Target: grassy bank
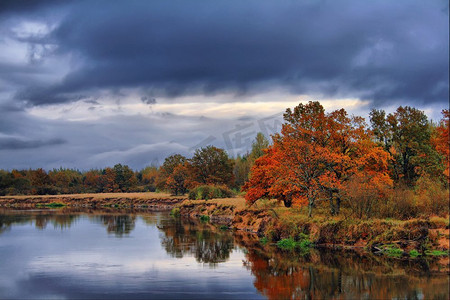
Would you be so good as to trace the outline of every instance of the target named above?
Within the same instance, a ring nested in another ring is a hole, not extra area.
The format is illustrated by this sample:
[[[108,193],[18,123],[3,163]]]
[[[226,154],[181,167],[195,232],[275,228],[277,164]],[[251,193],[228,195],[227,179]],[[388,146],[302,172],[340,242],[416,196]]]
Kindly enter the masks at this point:
[[[176,207],[174,214],[206,221],[221,225],[225,228],[231,228],[258,234],[263,241],[274,244],[278,243],[282,246],[297,248],[306,240],[315,247],[348,248],[358,248],[396,257],[403,256],[417,257],[422,256],[440,256],[449,252],[449,217],[442,217],[418,218],[406,220],[386,219],[358,219],[347,217],[344,212],[340,216],[332,217],[319,211],[314,217],[308,218],[306,210],[295,208],[286,208],[272,201],[262,201],[248,208],[244,199],[240,197],[208,200],[188,200],[184,197],[178,197],[162,193],[104,193],[97,194],[54,195],[44,196],[6,196],[0,197],[0,207],[25,208],[45,207],[50,208],[68,207],[107,208],[135,208],[165,210],[170,210]]]
[[[196,200],[184,201],[178,207],[179,215],[194,218],[208,216],[213,223],[217,223],[234,229],[256,233],[265,243],[277,243],[281,246],[295,248],[300,245],[306,240],[316,247],[345,248],[356,248],[395,257],[407,256],[411,257],[441,255],[447,255],[449,248],[449,218],[441,217],[419,218],[407,220],[383,219],[368,219],[364,220],[347,217],[343,214],[335,217],[320,213],[311,218],[307,217],[307,212],[300,209],[286,208],[269,201],[250,207],[246,207],[244,198],[230,198],[204,201]]]
[[[81,194],[55,195],[17,196],[4,196],[0,197],[0,207],[26,208],[41,207],[60,207],[64,206],[73,207],[106,207],[135,208],[146,208],[165,209],[170,210],[173,206],[182,202],[187,197],[175,196],[171,196],[170,194],[146,192],[148,193],[103,193]]]

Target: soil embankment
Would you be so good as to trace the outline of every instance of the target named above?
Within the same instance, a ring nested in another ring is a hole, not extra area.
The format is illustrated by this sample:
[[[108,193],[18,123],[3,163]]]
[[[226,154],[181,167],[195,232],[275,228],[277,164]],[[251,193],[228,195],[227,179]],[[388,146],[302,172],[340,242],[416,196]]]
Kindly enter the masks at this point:
[[[0,197],[0,207],[25,208],[33,208],[42,206],[53,207],[63,206],[74,207],[107,207],[130,208],[145,208],[155,210],[169,210],[186,199],[185,197],[176,197],[168,194],[156,193],[105,193],[103,194],[84,194],[62,195],[8,196],[4,196]]]
[[[406,220],[375,219],[363,220],[338,217],[318,216],[311,218],[289,210],[271,207],[272,208],[248,208],[243,205],[243,198],[217,199],[206,201],[185,201],[178,206],[180,215],[185,217],[196,218],[207,216],[211,222],[239,230],[257,234],[261,237],[265,237],[270,241],[274,242],[284,239],[295,238],[302,234],[308,235],[309,239],[318,247],[349,249],[366,249],[374,252],[381,251],[387,247],[401,250],[400,255],[407,255],[413,250],[423,253],[431,249],[449,252],[449,224],[442,218],[435,218]]]

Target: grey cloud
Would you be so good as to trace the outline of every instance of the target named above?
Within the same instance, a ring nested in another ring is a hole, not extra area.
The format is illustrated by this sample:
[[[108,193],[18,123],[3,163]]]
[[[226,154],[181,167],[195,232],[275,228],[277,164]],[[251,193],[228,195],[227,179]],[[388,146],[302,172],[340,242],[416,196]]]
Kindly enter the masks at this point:
[[[20,103],[16,103],[7,102],[3,103],[0,103],[0,110],[3,114],[6,113],[15,113],[22,112],[24,109],[23,105],[20,105]],[[2,124],[1,120],[0,119],[0,124]],[[1,128],[0,131],[1,132],[2,132]]]
[[[135,169],[140,169],[148,165],[162,163],[166,157],[174,153],[179,153],[189,156],[193,151],[192,147],[200,143],[207,137],[212,135],[216,137],[214,144],[219,147],[225,147],[222,137],[223,131],[234,128],[235,119],[225,120],[210,118],[187,117],[174,114],[120,115],[105,117],[91,121],[68,121],[60,119],[52,120],[37,118],[30,115],[23,111],[3,113],[0,118],[0,169],[24,169],[41,167],[47,169],[65,167],[86,170],[93,168],[101,168],[119,163],[124,163]],[[63,137],[67,142],[60,139],[53,139],[50,137]]]
[[[73,54],[79,59],[77,69],[70,72],[61,82],[51,86],[26,88],[16,96],[36,105],[74,101],[79,93],[102,88],[124,88],[135,87],[152,89],[156,95],[174,97],[184,94],[212,94],[224,91],[239,93],[256,93],[262,85],[288,88],[292,93],[317,94],[327,97],[360,97],[380,103],[387,101],[438,102],[443,103],[448,100],[448,14],[443,1],[354,1],[297,2],[293,1],[226,1],[216,2],[198,1],[194,2],[138,1],[123,2],[97,1],[78,2],[70,6],[65,17],[47,39],[58,45],[58,55]]]
[[[52,6],[50,5],[61,3],[61,1],[57,0],[42,0],[38,1],[18,0],[2,0],[0,3],[0,13],[8,13],[27,12],[43,8],[41,7]],[[69,1],[64,1],[67,3],[71,0],[67,0]]]
[[[142,98],[141,96],[141,101],[146,104],[151,105],[156,104],[156,100],[157,99],[153,98],[147,96],[143,96]]]
[[[19,37],[12,35],[0,37],[1,46],[7,45],[6,38],[40,46],[30,53],[39,63],[0,61],[0,123],[1,143],[0,168],[70,167],[84,169],[109,166],[120,161],[138,170],[175,152],[191,153],[196,146],[210,143],[227,149],[231,141],[234,153],[245,152],[248,140],[259,130],[269,134],[280,125],[273,118],[257,120],[258,116],[229,116],[228,121],[209,115],[201,118],[180,116],[173,113],[129,116],[118,115],[91,121],[74,121],[41,119],[28,113],[31,106],[64,103],[70,115],[70,102],[81,101],[89,105],[89,109],[100,109],[104,102],[116,100],[119,108],[121,98],[128,96],[128,90],[143,97],[139,100],[152,106],[161,97],[230,92],[235,94],[219,101],[241,101],[246,94],[257,94],[286,89],[292,93],[328,97],[357,97],[374,102],[370,106],[410,105],[437,110],[448,105],[448,34],[448,1],[277,1],[105,1],[0,1],[0,33],[8,33],[8,27],[27,20],[47,22],[50,17],[53,31],[44,36]],[[234,135],[237,124],[256,124]],[[41,53],[41,45],[52,49]],[[189,97],[172,101],[188,101]]]
[[[49,169],[63,167],[87,170],[94,168],[101,168],[119,163],[126,164],[135,169],[140,169],[148,165],[154,165],[162,163],[166,157],[174,153],[180,153],[189,157],[197,147],[203,147],[211,144],[227,150],[230,155],[242,154],[248,151],[251,143],[257,132],[262,132],[268,136],[281,130],[282,118],[282,112],[268,116],[241,117],[237,116],[226,119],[219,119],[212,116],[206,117],[191,117],[165,113],[159,114],[118,115],[100,118],[92,121],[86,120],[82,121],[50,120],[36,118],[22,111],[5,113],[0,116],[0,136],[13,136],[22,137],[15,142],[15,147],[22,146],[20,151],[11,146],[11,140],[0,139],[0,145],[1,152],[0,159],[0,169],[14,169],[42,168]],[[50,137],[63,137],[68,142],[59,144]],[[9,141],[9,150],[1,147]],[[53,141],[56,145],[42,145]],[[36,146],[43,146],[39,148],[31,148],[32,143]]]
[[[96,154],[89,158],[89,163],[93,165],[98,165],[102,166],[107,165],[113,165],[117,163],[122,163],[137,168],[142,167],[142,162],[146,162],[147,165],[161,165],[166,157],[176,153],[189,156],[189,150],[186,146],[173,142],[169,142],[167,143],[143,144],[128,149],[112,151],[107,151]]]
[[[12,150],[31,149],[42,148],[40,147],[59,145],[65,144],[66,142],[65,140],[60,138],[56,138],[48,140],[24,140],[16,138],[8,137],[0,137],[0,150]]]
[[[41,69],[35,66],[31,65],[16,65],[9,63],[5,63],[0,61],[0,79],[6,83],[4,87],[10,89],[15,86],[27,86],[27,90],[29,88],[28,84],[31,82],[35,82],[37,77],[45,75],[45,72]],[[29,90],[29,94],[33,92],[33,90]]]
[[[34,105],[64,103],[78,101],[91,98],[87,95],[78,93],[68,93],[60,92],[61,87],[53,88],[55,87],[45,87],[33,86],[17,92],[14,98],[17,100],[26,100],[29,104]],[[82,92],[82,90],[79,91]]]
[[[98,101],[94,100],[85,100],[84,102],[88,104],[99,105],[100,103]]]

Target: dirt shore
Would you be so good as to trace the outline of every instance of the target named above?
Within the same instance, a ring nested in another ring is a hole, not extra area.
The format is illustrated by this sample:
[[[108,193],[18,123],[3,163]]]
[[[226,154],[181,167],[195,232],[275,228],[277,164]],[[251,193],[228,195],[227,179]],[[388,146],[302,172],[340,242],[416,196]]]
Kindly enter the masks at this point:
[[[76,208],[116,208],[162,210],[168,210],[177,209],[181,216],[197,219],[206,215],[212,223],[223,225],[245,232],[254,233],[273,242],[288,238],[295,238],[300,234],[306,234],[315,245],[322,247],[353,249],[363,249],[375,251],[387,245],[393,246],[402,250],[405,255],[412,250],[423,252],[430,249],[449,252],[449,224],[445,218],[434,218],[403,220],[377,219],[362,220],[350,219],[339,217],[317,216],[310,218],[303,214],[281,207],[255,205],[250,208],[245,205],[245,200],[240,197],[224,199],[202,200],[189,200],[185,197],[159,193],[103,193],[96,194],[53,195],[37,196],[0,196],[0,207],[22,208],[49,207],[65,206]]]
[[[4,196],[0,197],[0,207],[28,208],[32,208],[40,206],[57,206],[80,207],[109,207],[132,208],[145,208],[163,210],[169,210],[186,199],[186,197],[178,196],[172,196],[168,194],[160,193],[152,193],[109,193],[87,194],[48,195],[18,196]]]
[[[428,249],[443,251],[449,251],[449,225],[444,218],[433,218],[405,220],[375,219],[364,220],[348,219],[341,217],[316,216],[312,218],[281,208],[246,207],[243,198],[233,198],[229,199],[217,199],[205,201],[195,200],[184,201],[177,206],[182,217],[199,218],[207,215],[212,223],[223,225],[242,231],[254,233],[273,242],[283,239],[294,238],[300,234],[307,234],[312,242],[319,247],[350,249],[362,249],[375,252],[387,245],[403,250],[404,255],[408,255],[412,249],[422,253]]]

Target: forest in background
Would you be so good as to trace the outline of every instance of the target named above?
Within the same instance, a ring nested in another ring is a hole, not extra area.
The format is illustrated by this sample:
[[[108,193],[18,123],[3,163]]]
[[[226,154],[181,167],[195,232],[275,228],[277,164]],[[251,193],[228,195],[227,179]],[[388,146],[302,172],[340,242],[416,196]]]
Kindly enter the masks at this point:
[[[191,159],[178,154],[168,156],[160,167],[150,166],[136,172],[122,163],[108,168],[83,171],[62,168],[46,171],[42,169],[30,170],[0,170],[0,195],[68,194],[83,193],[168,191],[175,195],[189,194],[190,199],[205,199],[229,197],[243,192],[249,206],[261,199],[276,199],[288,207],[307,207],[309,216],[315,209],[334,215],[349,212],[356,217],[388,217],[407,219],[423,214],[448,215],[449,179],[449,110],[442,110],[442,120],[438,123],[430,122],[422,111],[411,107],[399,107],[395,112],[388,114],[382,110],[373,109],[370,113],[370,125],[361,117],[348,115],[344,108],[327,113],[319,102],[310,102],[285,111],[281,133],[273,135],[271,143],[260,132],[256,137],[250,152],[236,158],[230,157],[225,150],[212,146],[197,149]]]

